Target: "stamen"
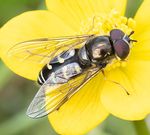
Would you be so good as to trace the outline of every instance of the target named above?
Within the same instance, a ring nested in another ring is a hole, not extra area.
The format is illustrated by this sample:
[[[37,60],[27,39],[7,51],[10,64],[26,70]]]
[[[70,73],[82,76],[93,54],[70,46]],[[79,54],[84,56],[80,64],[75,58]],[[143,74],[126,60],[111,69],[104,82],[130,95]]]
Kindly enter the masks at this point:
[[[81,22],[81,25],[80,34],[91,34],[102,35],[106,35],[106,34],[108,35],[111,30],[114,29],[120,29],[125,32],[126,35],[132,34],[131,33],[135,27],[136,23],[135,22],[132,18],[129,18],[129,19],[125,17],[120,15],[116,10],[112,10],[109,14],[105,14],[95,15],[91,16],[91,18],[88,18],[88,19]]]

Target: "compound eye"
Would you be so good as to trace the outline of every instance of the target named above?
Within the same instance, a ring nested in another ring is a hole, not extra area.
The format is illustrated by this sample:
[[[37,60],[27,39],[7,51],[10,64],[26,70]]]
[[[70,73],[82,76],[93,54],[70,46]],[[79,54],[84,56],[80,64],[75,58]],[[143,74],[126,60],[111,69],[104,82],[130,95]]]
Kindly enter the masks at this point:
[[[124,32],[118,29],[114,29],[110,31],[110,37],[112,41],[115,41],[123,38],[125,34]]]
[[[113,44],[115,52],[116,55],[122,60],[124,60],[128,55],[130,51],[129,45],[123,40],[119,40],[117,41]]]

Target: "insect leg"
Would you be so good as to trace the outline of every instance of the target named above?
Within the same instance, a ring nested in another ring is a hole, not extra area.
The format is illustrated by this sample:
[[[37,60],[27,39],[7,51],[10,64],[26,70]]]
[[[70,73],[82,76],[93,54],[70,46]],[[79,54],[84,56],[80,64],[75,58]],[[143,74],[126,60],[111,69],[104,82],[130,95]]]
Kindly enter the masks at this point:
[[[91,33],[89,32],[91,31],[95,28],[94,27],[96,16],[94,16],[92,21],[92,25],[91,27],[87,32],[87,33]]]
[[[121,84],[117,82],[112,80],[108,80],[106,77],[104,70],[102,69],[101,71],[104,77],[104,80],[110,82],[111,82],[117,85],[123,89],[126,93],[127,95],[131,95],[130,94],[125,87],[121,85]]]

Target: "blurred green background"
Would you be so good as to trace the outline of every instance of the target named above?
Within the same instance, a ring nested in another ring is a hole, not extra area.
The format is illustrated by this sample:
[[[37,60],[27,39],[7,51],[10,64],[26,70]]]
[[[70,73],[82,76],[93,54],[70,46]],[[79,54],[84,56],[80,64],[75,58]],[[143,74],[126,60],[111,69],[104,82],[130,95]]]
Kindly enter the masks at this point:
[[[27,107],[38,89],[35,83],[18,76],[13,73],[0,61],[0,135],[53,135],[57,135],[53,129],[51,127],[47,119],[48,118],[37,119],[39,120],[34,120],[29,118],[25,115]],[[0,0],[0,26],[1,26],[13,17],[23,12],[31,10],[42,9],[46,9],[45,5],[44,0]],[[137,135],[136,131],[136,127],[134,126],[134,122],[124,121],[119,119],[112,116],[111,116],[100,125],[89,133],[86,135]],[[131,17],[133,17],[142,0],[129,0],[128,3],[127,9],[126,16]],[[147,117],[147,125],[149,120]]]

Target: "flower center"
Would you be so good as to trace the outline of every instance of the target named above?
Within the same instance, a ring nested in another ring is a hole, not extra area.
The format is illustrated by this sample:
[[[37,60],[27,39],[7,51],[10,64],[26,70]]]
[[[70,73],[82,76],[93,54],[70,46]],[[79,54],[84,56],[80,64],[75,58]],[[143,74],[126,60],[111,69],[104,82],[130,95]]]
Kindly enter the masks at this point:
[[[94,34],[98,36],[103,35],[109,35],[111,30],[114,29],[119,29],[123,31],[126,35],[129,35],[135,29],[136,23],[132,18],[129,18],[129,19],[125,17],[120,15],[116,10],[112,10],[109,14],[105,14],[95,15],[91,17],[86,20],[82,21],[81,24],[80,33],[78,34]],[[117,67],[124,66],[122,67],[126,66],[127,62],[123,61],[123,62],[116,59],[112,61],[112,63],[107,66],[107,68],[108,70],[113,68],[113,69]]]

